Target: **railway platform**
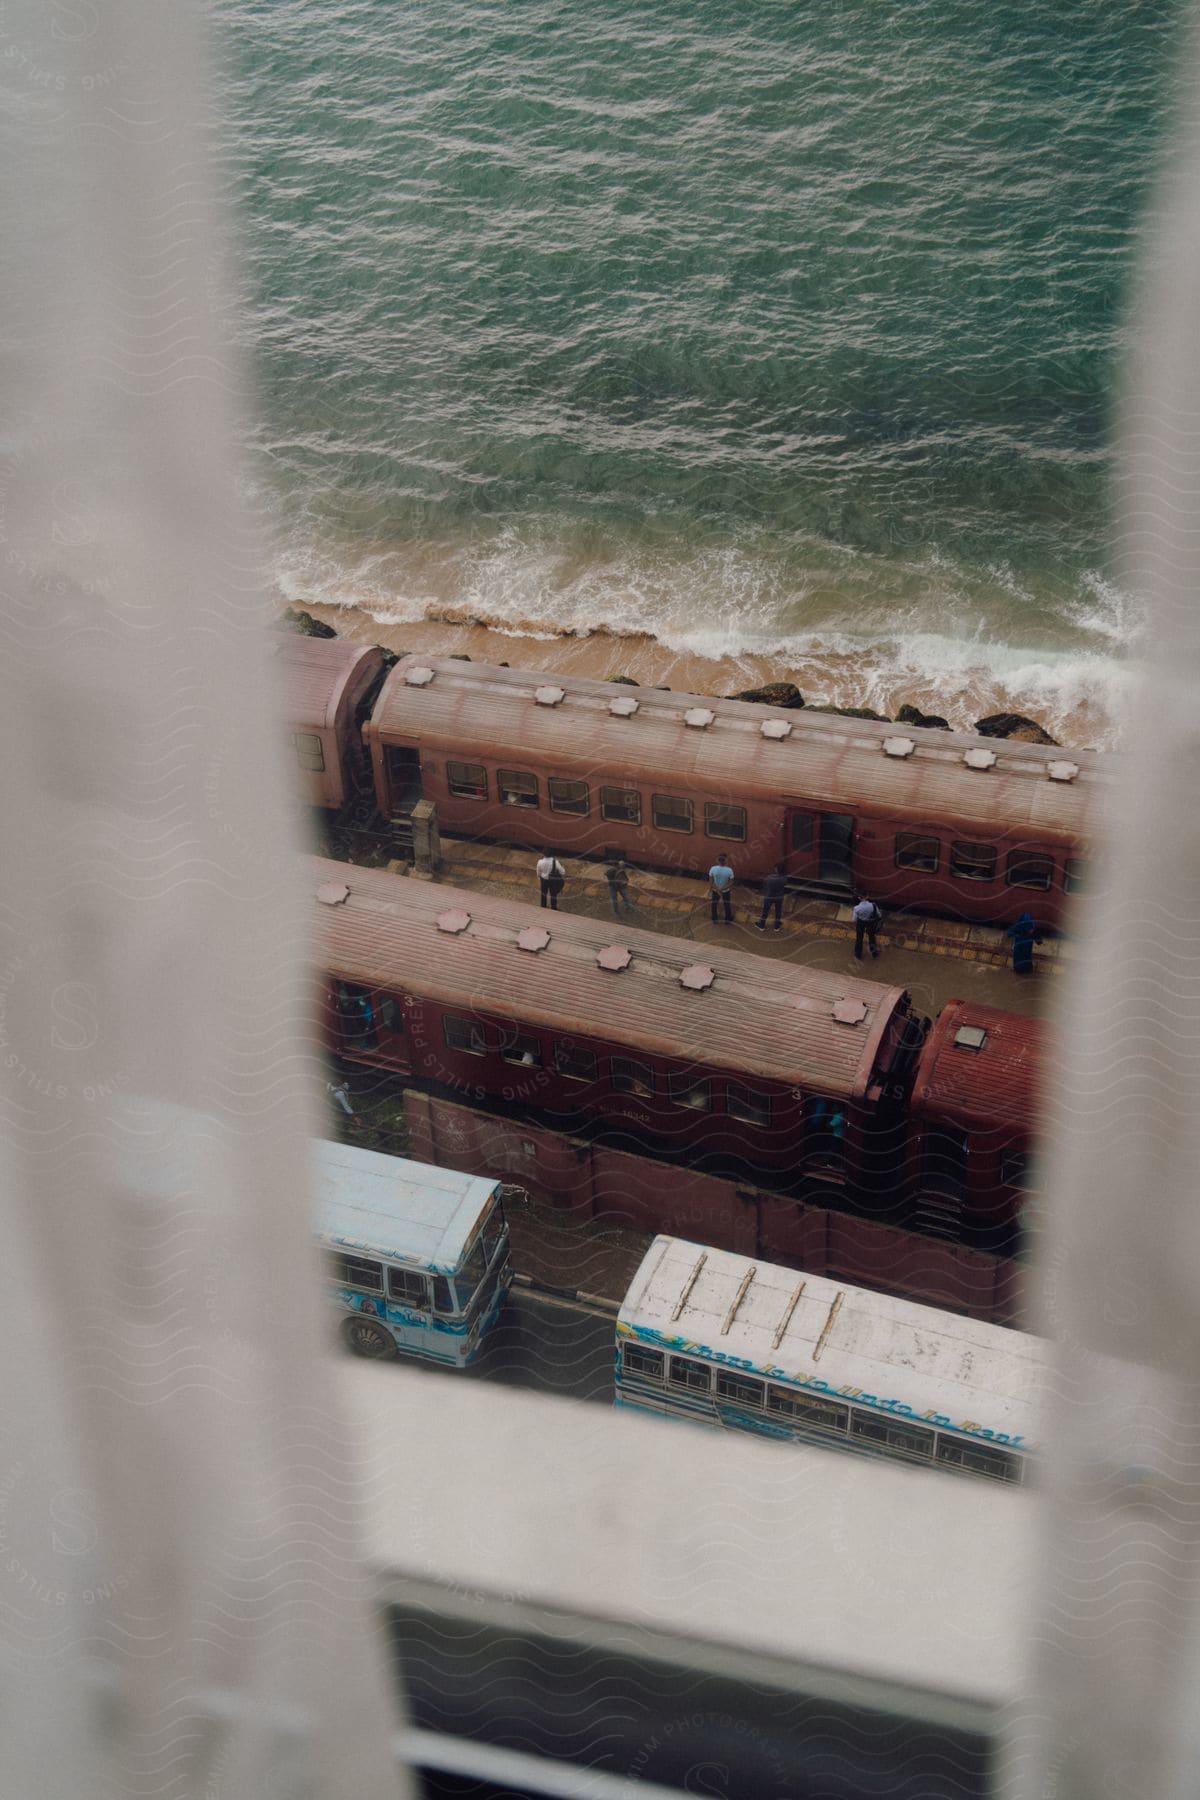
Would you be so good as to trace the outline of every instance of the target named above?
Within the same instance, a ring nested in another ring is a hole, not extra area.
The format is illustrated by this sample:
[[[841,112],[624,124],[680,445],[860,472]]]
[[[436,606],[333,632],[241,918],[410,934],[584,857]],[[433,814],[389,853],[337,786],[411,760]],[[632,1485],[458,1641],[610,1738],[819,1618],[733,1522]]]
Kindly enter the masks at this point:
[[[1012,972],[1010,947],[1002,929],[913,913],[887,910],[878,934],[880,961],[854,962],[854,927],[849,903],[792,893],[785,901],[782,931],[755,929],[761,903],[757,883],[735,886],[733,926],[711,923],[707,882],[692,875],[630,869],[630,892],[636,904],[628,923],[705,944],[732,943],[739,949],[828,969],[871,976],[907,987],[917,1009],[933,1014],[952,998],[972,999],[1024,1015],[1046,1012],[1059,975],[1069,963],[1074,948],[1068,939],[1048,937],[1035,952],[1035,974],[1021,977]],[[452,887],[536,901],[538,889],[531,852],[483,841],[443,838],[437,880]],[[559,902],[563,910],[599,918],[612,917],[603,862],[566,859],[567,883]],[[387,866],[410,879],[425,879],[407,861],[397,860]]]

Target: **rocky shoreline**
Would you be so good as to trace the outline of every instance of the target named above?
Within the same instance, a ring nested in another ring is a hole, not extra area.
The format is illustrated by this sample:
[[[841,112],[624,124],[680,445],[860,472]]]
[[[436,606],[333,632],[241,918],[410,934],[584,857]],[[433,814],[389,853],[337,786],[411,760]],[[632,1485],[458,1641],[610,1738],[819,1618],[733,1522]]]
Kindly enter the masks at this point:
[[[905,724],[925,729],[956,730],[941,714],[926,712],[911,702],[902,703],[892,717],[869,707],[807,701],[796,684],[782,679],[714,696],[839,715],[887,723]],[[1058,747],[1059,741],[1034,719],[1013,711],[1001,711],[984,717],[963,728],[982,736]],[[301,634],[325,638],[339,637],[339,631],[309,611],[288,607],[282,616],[284,623]],[[645,685],[627,674],[619,673],[602,677],[615,683],[632,686]],[[465,651],[443,651],[439,653],[469,661],[473,659]],[[392,660],[401,652],[393,645],[381,645]],[[360,631],[350,634],[355,641],[363,641],[365,635]],[[664,683],[657,691],[671,691]],[[703,692],[699,687],[688,691]]]

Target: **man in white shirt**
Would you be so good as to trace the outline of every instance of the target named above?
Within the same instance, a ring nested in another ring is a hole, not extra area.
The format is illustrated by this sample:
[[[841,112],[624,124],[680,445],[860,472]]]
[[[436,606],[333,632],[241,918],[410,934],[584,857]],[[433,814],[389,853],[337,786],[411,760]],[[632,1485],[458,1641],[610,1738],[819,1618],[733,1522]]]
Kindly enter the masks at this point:
[[[853,909],[853,916],[855,923],[855,957],[861,961],[863,954],[864,932],[868,942],[872,958],[877,960],[879,953],[876,938],[877,929],[882,917],[880,910],[874,902],[861,896]]]
[[[544,855],[535,865],[540,884],[540,903],[543,908],[549,904],[551,909],[557,910],[558,895],[562,890],[565,880],[565,871],[561,861],[550,855]]]

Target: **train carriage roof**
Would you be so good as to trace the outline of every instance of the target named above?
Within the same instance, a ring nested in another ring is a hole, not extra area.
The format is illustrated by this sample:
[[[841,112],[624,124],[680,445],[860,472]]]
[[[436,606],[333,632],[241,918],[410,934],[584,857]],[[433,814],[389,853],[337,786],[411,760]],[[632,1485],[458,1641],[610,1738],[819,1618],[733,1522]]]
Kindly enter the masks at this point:
[[[931,1029],[919,1057],[911,1104],[914,1117],[980,1129],[1019,1129],[1025,1136],[1031,1133],[1040,1103],[1046,1028],[1041,1020],[966,1001],[953,1000],[942,1009]]]
[[[280,709],[285,723],[291,728],[321,730],[333,726],[342,696],[362,671],[374,672],[383,666],[383,654],[377,647],[340,640],[311,638],[292,632],[280,633],[275,658],[281,690]]]
[[[1100,803],[1111,781],[1112,759],[1105,754],[855,719],[802,708],[794,710],[459,661],[409,656],[393,668],[375,706],[371,730],[383,740],[435,747],[443,754],[489,761],[510,757],[520,766],[581,778],[623,780],[661,790],[692,785],[746,799],[856,811],[979,830],[1022,832],[1052,841],[1087,842],[1096,830]],[[967,752],[996,758],[982,770],[963,763]],[[614,702],[636,701],[636,711],[625,717],[611,711]],[[783,738],[764,734],[764,726],[789,729]],[[688,724],[688,713],[709,716],[708,724]]]
[[[1046,1343],[1024,1333],[683,1240],[660,1236],[650,1247],[620,1308],[618,1330],[670,1347],[701,1344],[725,1360],[744,1360],[759,1372],[832,1390],[846,1389],[859,1404],[897,1402],[912,1414],[938,1413],[960,1428],[966,1424],[1024,1439],[1028,1448],[1037,1434],[1036,1404],[1048,1359]]]
[[[653,1055],[706,1065],[847,1100],[865,1096],[891,1021],[907,1006],[903,989],[761,957],[724,946],[697,945],[626,926],[449,888],[387,872],[307,857],[303,863],[313,891],[317,957],[327,974],[584,1039],[594,1038]],[[710,986],[686,988],[680,978],[689,967],[714,973]],[[598,953],[613,948],[630,952],[627,967],[602,968]],[[521,948],[517,939],[529,933],[537,942],[544,930],[550,937],[544,948]]]

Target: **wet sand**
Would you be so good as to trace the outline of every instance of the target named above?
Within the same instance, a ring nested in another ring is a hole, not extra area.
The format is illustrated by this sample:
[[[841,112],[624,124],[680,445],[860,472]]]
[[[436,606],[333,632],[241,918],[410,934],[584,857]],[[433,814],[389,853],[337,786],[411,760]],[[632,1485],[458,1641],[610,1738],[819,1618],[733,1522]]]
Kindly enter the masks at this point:
[[[1033,717],[1067,747],[1112,748],[1118,724],[1095,704],[1085,703],[1057,722],[1042,714],[1020,695],[983,681],[958,685],[950,693],[931,680],[887,681],[868,656],[814,656],[801,665],[789,665],[773,658],[748,655],[717,659],[673,652],[649,633],[617,634],[602,628],[585,636],[542,633],[531,620],[527,634],[508,626],[500,630],[453,608],[439,608],[417,623],[381,624],[364,608],[302,602],[300,607],[350,641],[378,644],[397,653],[463,654],[478,662],[509,663],[512,667],[598,679],[624,674],[643,686],[664,686],[683,693],[718,696],[775,681],[793,681],[808,703],[871,707],[892,718],[905,702],[945,718],[954,729],[971,730],[979,718],[1007,710]],[[293,603],[277,596],[280,613]]]

